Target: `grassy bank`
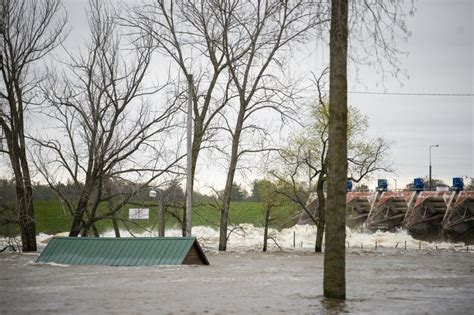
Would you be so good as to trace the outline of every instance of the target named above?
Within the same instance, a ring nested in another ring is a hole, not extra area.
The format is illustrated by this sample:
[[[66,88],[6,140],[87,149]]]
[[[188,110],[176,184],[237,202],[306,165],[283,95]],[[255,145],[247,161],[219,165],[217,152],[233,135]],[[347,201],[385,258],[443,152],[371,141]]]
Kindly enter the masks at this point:
[[[63,207],[59,201],[37,201],[35,204],[35,212],[37,224],[37,233],[55,234],[62,232],[69,231],[72,218],[71,214]],[[258,202],[243,201],[241,202],[232,202],[229,217],[229,224],[234,225],[244,223],[250,223],[256,226],[263,226],[264,222],[264,208],[262,203]],[[193,207],[193,226],[209,226],[218,229],[220,214],[219,209],[215,205],[207,204],[200,204]],[[157,217],[158,211],[157,207],[149,204],[141,206],[150,209],[150,216],[149,220],[131,220],[128,222],[119,222],[120,229],[130,228],[133,232],[140,232],[145,228],[157,231],[158,227],[158,222]],[[270,226],[276,228],[280,228],[291,225],[294,221],[292,219],[297,212],[297,207],[289,205],[282,207],[276,208],[272,210]],[[97,223],[97,229],[101,232],[113,229],[112,220],[102,220]],[[166,216],[166,228],[180,228],[179,222],[169,213]],[[118,218],[128,219],[128,209],[139,207],[135,205],[131,205],[123,208],[118,214]],[[106,210],[106,205],[104,204],[99,207],[99,213]],[[180,210],[169,210],[180,216]],[[0,229],[0,234],[4,234],[2,230]]]

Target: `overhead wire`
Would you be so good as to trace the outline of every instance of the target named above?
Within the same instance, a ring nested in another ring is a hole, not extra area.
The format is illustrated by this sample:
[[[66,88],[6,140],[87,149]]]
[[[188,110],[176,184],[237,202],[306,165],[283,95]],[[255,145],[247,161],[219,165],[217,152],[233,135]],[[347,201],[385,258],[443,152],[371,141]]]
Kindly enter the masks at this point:
[[[384,92],[364,91],[348,91],[349,94],[358,94],[379,95],[387,95],[408,96],[437,96],[456,97],[474,97],[474,94],[466,93],[432,93],[410,92]]]

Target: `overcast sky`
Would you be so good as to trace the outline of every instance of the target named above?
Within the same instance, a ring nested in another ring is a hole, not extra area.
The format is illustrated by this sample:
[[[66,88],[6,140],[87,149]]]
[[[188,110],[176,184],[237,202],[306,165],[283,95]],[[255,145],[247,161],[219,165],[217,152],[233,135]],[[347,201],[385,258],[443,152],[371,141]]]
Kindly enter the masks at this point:
[[[474,1],[468,0],[459,1],[428,0],[416,2],[417,9],[415,16],[407,21],[412,34],[405,49],[410,53],[401,66],[408,71],[409,79],[403,81],[403,89],[398,82],[392,82],[387,88],[390,92],[413,93],[422,93],[471,94],[471,96],[406,96],[349,94],[349,102],[357,106],[370,117],[370,134],[380,135],[395,141],[392,159],[398,174],[389,177],[398,178],[400,183],[406,183],[414,177],[428,176],[429,154],[429,146],[438,144],[439,148],[432,148],[433,177],[440,178],[450,183],[453,176],[474,176],[474,112],[473,105],[474,81],[473,77],[474,69],[474,33],[473,29]],[[378,79],[365,72],[372,86],[366,89],[373,91],[381,91],[374,86]],[[352,90],[364,91],[364,89],[352,86]]]
[[[423,177],[428,175],[429,145],[439,144],[439,148],[433,148],[432,153],[433,177],[442,179],[451,184],[451,177],[466,176],[474,176],[474,111],[473,107],[474,37],[473,23],[474,1],[468,0],[425,0],[415,2],[416,12],[407,22],[412,35],[407,44],[400,48],[409,53],[408,57],[402,59],[401,68],[407,70],[408,78],[385,81],[385,89],[380,87],[381,80],[372,69],[359,67],[360,73],[356,81],[354,73],[350,73],[349,89],[353,92],[379,92],[425,94],[471,94],[466,96],[363,94],[349,94],[349,103],[356,106],[370,118],[369,135],[375,137],[382,136],[395,142],[391,159],[397,174],[381,174],[380,177],[387,178],[392,187],[396,178],[400,189],[415,177]],[[71,30],[68,43],[79,43],[88,36],[86,16],[84,12],[87,0],[65,0],[64,4],[69,16],[69,23]],[[225,171],[216,167],[204,154],[199,164],[197,186],[206,192],[205,186],[223,187],[225,182]],[[235,181],[249,185],[253,175],[243,179],[238,174]],[[308,60],[308,65],[321,63],[321,60]],[[371,188],[376,184],[372,180]]]
[[[381,87],[382,81],[372,68],[358,66],[359,72],[357,79],[353,70],[350,74],[349,90],[355,92],[381,92],[415,94],[470,94],[470,96],[412,95],[381,95],[349,93],[349,103],[359,108],[361,112],[369,117],[369,134],[372,138],[381,136],[394,142],[391,159],[395,174],[380,174],[368,183],[371,188],[375,187],[377,177],[388,179],[390,187],[394,188],[396,179],[398,188],[402,188],[416,177],[428,177],[429,167],[429,146],[439,144],[438,148],[432,148],[432,164],[433,178],[440,178],[450,185],[453,177],[474,177],[474,97],[474,76],[474,32],[473,28],[474,0],[425,0],[415,2],[416,14],[407,20],[408,27],[412,34],[407,43],[400,46],[401,50],[408,52],[408,56],[401,59],[400,68],[405,69],[408,76],[384,81],[385,88]],[[320,56],[304,62],[305,68],[314,63],[315,72],[320,71],[317,66],[328,61]],[[220,174],[213,174],[208,182],[223,185],[225,178]],[[212,169],[202,161],[202,167],[208,175]]]

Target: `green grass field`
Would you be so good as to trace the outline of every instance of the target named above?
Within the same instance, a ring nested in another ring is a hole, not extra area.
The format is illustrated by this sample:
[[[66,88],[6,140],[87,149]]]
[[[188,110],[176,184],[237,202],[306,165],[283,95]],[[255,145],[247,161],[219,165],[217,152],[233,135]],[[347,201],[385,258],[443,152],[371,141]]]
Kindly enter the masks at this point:
[[[54,234],[69,231],[72,217],[61,205],[60,201],[37,201],[35,204],[35,213],[37,224],[37,233]],[[256,226],[263,226],[264,222],[264,211],[263,204],[259,202],[242,201],[244,202],[232,202],[229,217],[229,224],[234,225],[245,223],[250,223]],[[219,209],[213,205],[207,204],[200,204],[193,207],[193,226],[208,226],[218,228],[220,216]],[[290,205],[272,209],[270,226],[278,229],[292,225],[295,216],[297,212],[297,207]],[[157,231],[158,225],[157,215],[158,211],[157,207],[146,205],[142,207],[150,208],[150,220],[132,220],[126,224],[132,231],[137,232],[143,231],[143,227]],[[99,232],[102,232],[113,229],[111,220],[103,220],[96,223]],[[171,215],[167,213],[166,220],[166,228],[179,228],[179,222]],[[135,204],[120,210],[118,217],[126,219],[128,216],[128,208],[138,208]],[[99,207],[99,212],[105,211],[106,204]],[[120,229],[125,229],[124,223],[119,222]],[[171,210],[178,214],[178,210]]]

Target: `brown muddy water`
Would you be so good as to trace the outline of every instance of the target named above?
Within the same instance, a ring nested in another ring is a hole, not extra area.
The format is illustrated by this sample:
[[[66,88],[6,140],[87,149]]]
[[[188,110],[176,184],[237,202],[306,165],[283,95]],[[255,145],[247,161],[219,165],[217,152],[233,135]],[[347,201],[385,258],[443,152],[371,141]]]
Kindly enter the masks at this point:
[[[322,296],[323,255],[304,251],[278,252],[265,253],[247,252],[207,253],[211,266],[108,267],[104,266],[64,266],[34,264],[37,254],[0,253],[0,314],[34,313],[101,314],[107,313],[162,314],[191,313],[200,314],[269,314],[280,313],[299,314],[324,313],[335,314],[339,313],[444,314],[473,314],[474,288],[474,252],[444,250],[407,250],[380,247],[376,250],[349,249],[347,255],[347,301],[341,303],[325,300]]]

